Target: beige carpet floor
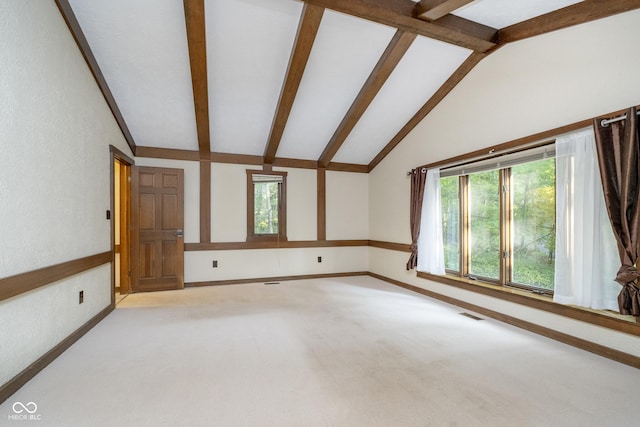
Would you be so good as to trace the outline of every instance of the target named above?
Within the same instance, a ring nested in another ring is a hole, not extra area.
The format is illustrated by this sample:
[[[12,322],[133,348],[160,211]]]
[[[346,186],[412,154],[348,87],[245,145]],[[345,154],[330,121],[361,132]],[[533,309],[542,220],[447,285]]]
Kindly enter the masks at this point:
[[[619,426],[638,425],[638,370],[489,319],[477,320],[460,315],[462,310],[365,276],[347,278],[293,281],[272,285],[259,283],[129,295],[114,312],[0,406],[0,425],[75,426]],[[22,421],[9,419],[14,402],[37,404],[37,421]]]

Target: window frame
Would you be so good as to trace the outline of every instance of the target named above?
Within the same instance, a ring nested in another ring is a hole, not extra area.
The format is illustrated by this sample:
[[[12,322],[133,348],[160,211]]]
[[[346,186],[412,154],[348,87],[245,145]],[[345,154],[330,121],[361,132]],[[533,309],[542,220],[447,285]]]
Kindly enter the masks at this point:
[[[469,196],[469,175],[475,172],[468,172],[457,175],[458,180],[459,222],[459,271],[445,269],[447,275],[455,276],[465,279],[508,288],[514,288],[542,295],[552,296],[554,291],[513,281],[513,251],[511,247],[513,228],[512,219],[511,192],[512,182],[511,165],[497,168],[499,176],[500,205],[499,209],[500,223],[500,235],[499,276],[498,280],[477,275],[470,275],[469,270],[471,253],[469,245],[470,239]],[[533,148],[544,147],[554,147],[555,140],[533,147],[528,147],[505,154],[525,153]],[[532,162],[537,160],[522,161],[522,164]],[[477,162],[472,161],[465,164],[472,165]],[[555,158],[555,151],[550,158]],[[481,158],[478,162],[485,160]]]
[[[283,171],[255,170],[246,170],[247,182],[247,242],[264,241],[270,242],[287,240],[286,223],[286,212],[287,208],[286,197],[286,190],[287,172]],[[282,178],[282,182],[278,184],[278,233],[255,233],[255,204],[254,200],[255,194],[255,184],[253,178],[254,175],[264,175],[279,176]]]

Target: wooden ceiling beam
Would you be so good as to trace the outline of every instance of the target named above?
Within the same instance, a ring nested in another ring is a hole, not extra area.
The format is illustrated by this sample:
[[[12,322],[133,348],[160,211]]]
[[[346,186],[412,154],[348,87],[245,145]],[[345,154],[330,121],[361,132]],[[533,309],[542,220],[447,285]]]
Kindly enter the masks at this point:
[[[210,140],[208,94],[205,21],[204,0],[184,0],[184,9],[190,64],[197,134],[200,157],[201,160],[209,159],[211,150]]]
[[[473,53],[454,73],[445,83],[405,125],[394,137],[376,156],[369,164],[369,171],[371,171],[413,130],[471,70],[486,56],[506,44],[568,27],[585,23],[633,10],[640,9],[640,0],[586,0],[581,2],[513,25],[499,30],[497,39],[499,43],[496,47],[483,53]],[[455,15],[445,15],[437,21],[449,19]]]
[[[512,25],[499,30],[498,35],[498,40],[501,45],[532,37],[572,26],[581,24],[608,17],[617,14],[626,12],[640,8],[640,0],[586,0],[558,10]]]
[[[324,10],[324,8],[310,4],[305,4],[303,10],[283,85],[279,98],[277,110],[274,117],[268,141],[264,154],[264,163],[269,164],[273,163],[300,84],[314,42],[318,31]]]
[[[479,52],[485,52],[496,46],[497,30],[471,21],[459,19],[431,22],[416,18],[413,14],[415,3],[410,0],[305,0],[305,3],[312,4],[396,28],[402,31],[413,33],[470,49]]]
[[[56,4],[84,58],[113,115],[129,147],[135,156],[137,147],[120,110],[101,70],[76,17],[70,5],[68,0],[56,0]]]
[[[417,36],[416,34],[398,30],[390,42],[340,124],[326,147],[322,153],[318,161],[320,167],[325,168],[329,165],[332,159],[344,142],[377,94],[393,71]]]
[[[413,14],[416,18],[423,19],[430,21],[434,21],[476,0],[421,0],[414,8]]]
[[[473,68],[483,59],[489,54],[485,53],[472,53],[438,90],[405,125],[394,137],[376,156],[369,164],[369,171],[373,170],[429,113],[434,109]]]

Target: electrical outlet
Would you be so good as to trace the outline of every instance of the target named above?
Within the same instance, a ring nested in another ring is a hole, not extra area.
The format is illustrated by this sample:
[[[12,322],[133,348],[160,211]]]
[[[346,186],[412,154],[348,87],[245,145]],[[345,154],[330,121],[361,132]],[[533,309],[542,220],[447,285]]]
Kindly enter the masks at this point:
[[[213,260],[212,262],[212,266],[213,268],[217,268],[218,266],[218,262],[217,260]]]
[[[322,257],[320,256],[317,257],[317,262],[320,263],[322,262]]]
[[[79,292],[79,304],[82,304],[84,299],[84,291],[82,290],[80,291]]]

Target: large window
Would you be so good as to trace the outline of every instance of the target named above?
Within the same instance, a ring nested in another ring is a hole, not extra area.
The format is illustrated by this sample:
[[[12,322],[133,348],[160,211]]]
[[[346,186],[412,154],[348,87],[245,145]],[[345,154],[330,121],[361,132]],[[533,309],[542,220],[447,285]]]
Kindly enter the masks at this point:
[[[555,161],[552,147],[547,146],[475,164],[441,170],[441,204],[445,267],[449,273],[502,285],[526,288],[545,293],[552,293],[554,284],[555,229]]]
[[[247,170],[247,240],[286,240],[286,172],[279,172]]]

